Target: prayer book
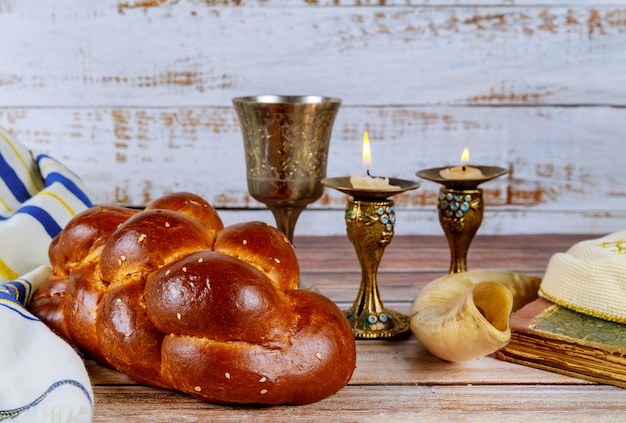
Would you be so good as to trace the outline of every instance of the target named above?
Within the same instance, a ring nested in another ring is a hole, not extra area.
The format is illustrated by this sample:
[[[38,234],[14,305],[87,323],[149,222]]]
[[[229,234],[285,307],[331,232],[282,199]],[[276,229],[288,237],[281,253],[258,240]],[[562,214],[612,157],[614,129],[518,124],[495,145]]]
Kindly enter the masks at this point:
[[[495,354],[499,359],[600,383],[613,385],[626,388],[626,325],[597,318],[562,307],[542,298],[538,298],[515,312],[510,316],[511,341]]]

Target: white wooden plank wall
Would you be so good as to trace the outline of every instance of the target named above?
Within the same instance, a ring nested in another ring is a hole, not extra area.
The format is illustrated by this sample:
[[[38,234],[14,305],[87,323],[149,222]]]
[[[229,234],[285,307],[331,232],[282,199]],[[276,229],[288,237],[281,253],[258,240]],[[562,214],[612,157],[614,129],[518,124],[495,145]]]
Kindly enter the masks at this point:
[[[95,202],[140,205],[167,192],[185,190],[201,194],[220,209],[226,223],[257,219],[273,223],[271,213],[247,194],[241,134],[231,97],[258,94],[323,94],[344,99],[335,123],[328,166],[329,177],[361,172],[361,137],[364,129],[370,130],[374,173],[414,180],[417,169],[457,164],[462,148],[469,146],[473,163],[509,168],[510,175],[484,185],[487,207],[481,235],[548,232],[601,234],[626,229],[626,2],[608,1],[473,1],[471,7],[462,1],[231,1],[225,0],[79,1],[0,0],[0,123],[31,148],[53,154],[84,178]],[[419,190],[395,198],[398,208],[397,234],[441,234],[434,207],[438,186],[425,180]],[[295,234],[345,234],[343,194],[327,190],[325,196],[302,213]]]

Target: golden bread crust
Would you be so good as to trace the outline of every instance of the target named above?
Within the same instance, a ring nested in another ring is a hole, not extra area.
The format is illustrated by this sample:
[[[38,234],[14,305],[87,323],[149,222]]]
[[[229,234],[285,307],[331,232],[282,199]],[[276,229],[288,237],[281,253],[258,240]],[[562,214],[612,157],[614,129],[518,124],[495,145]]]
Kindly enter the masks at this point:
[[[302,404],[317,401],[336,392],[347,384],[355,368],[356,350],[351,327],[342,312],[329,299],[315,292],[298,290],[299,266],[294,248],[282,233],[273,227],[261,222],[248,222],[225,227],[213,207],[199,197],[188,193],[176,193],[156,200],[142,211],[106,206],[95,207],[75,217],[51,243],[50,254],[53,271],[34,297],[30,310],[63,337],[99,362],[125,372],[137,381],[154,386],[183,391],[203,400],[218,403]]]

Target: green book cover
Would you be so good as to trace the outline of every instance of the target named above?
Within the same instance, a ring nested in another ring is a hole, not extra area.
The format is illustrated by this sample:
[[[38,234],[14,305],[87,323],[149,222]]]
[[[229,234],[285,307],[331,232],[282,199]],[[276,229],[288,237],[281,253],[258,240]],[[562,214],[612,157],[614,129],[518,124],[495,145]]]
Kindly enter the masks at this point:
[[[585,344],[595,345],[603,350],[613,346],[618,350],[626,351],[626,325],[620,323],[612,322],[590,316],[553,304],[542,312],[534,317],[535,323],[530,325],[529,329],[539,333],[551,334],[560,339],[565,339],[569,338]]]
[[[540,297],[514,313],[510,317],[511,341],[495,355],[501,359],[596,382],[626,387],[626,325],[603,320],[558,306]]]

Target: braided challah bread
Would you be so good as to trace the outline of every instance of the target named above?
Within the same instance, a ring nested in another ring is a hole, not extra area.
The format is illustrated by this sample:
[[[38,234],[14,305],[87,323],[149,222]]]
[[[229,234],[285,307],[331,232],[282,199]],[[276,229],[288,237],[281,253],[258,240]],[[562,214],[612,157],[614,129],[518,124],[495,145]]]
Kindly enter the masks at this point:
[[[177,193],[155,200],[142,211],[110,206],[94,207],[75,217],[51,243],[49,253],[53,272],[36,292],[30,310],[59,334],[99,362],[124,372],[141,383],[183,391],[205,401],[220,403],[304,404],[317,401],[336,392],[347,384],[355,368],[356,352],[351,327],[341,311],[327,298],[312,291],[298,289],[299,267],[294,248],[280,231],[264,223],[250,222],[224,227],[215,209],[200,197],[187,193]]]

